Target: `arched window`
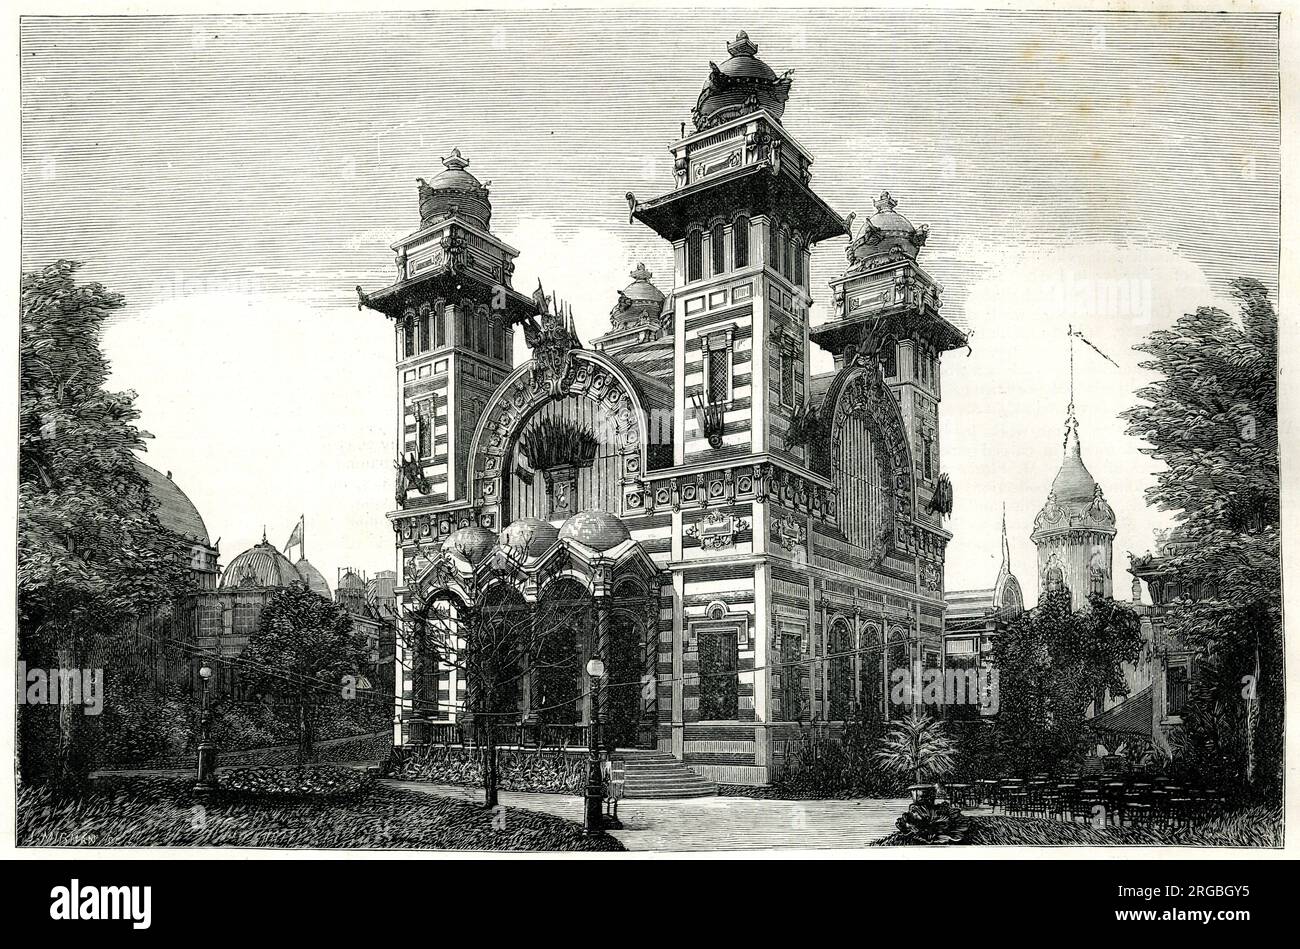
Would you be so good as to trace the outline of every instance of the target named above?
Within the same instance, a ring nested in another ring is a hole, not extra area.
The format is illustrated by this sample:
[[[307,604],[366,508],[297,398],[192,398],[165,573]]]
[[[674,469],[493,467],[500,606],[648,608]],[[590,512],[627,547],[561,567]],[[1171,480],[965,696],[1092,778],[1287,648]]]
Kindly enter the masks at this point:
[[[428,308],[421,310],[419,318],[419,349],[421,352],[426,351],[430,348],[430,314]]]
[[[712,275],[719,275],[725,271],[725,227],[720,221],[714,225],[711,232]]]
[[[892,337],[886,337],[882,342],[879,357],[883,373],[886,378],[897,376],[897,341]]]
[[[852,669],[853,655],[852,632],[845,620],[837,619],[830,629],[828,640],[829,706],[827,718],[831,721],[846,721],[851,718],[854,692]]]
[[[403,357],[409,357],[415,354],[415,322],[414,315],[408,312],[403,319]]]
[[[686,243],[687,269],[687,282],[702,279],[702,236],[700,231],[696,230],[688,234]]]
[[[749,251],[749,218],[743,215],[736,219],[733,225],[733,269],[739,269],[748,265]]]
[[[447,344],[446,333],[446,325],[445,306],[441,302],[435,303],[433,316],[434,322],[433,331],[434,345],[438,347],[443,346]]]
[[[796,241],[793,250],[793,281],[796,286],[803,287],[804,283],[804,255],[802,241]]]
[[[773,271],[779,272],[781,264],[781,243],[779,226],[775,220],[769,220],[768,265]]]
[[[1060,592],[1064,587],[1064,582],[1063,571],[1058,567],[1053,566],[1048,569],[1046,575],[1046,585],[1048,592]]]

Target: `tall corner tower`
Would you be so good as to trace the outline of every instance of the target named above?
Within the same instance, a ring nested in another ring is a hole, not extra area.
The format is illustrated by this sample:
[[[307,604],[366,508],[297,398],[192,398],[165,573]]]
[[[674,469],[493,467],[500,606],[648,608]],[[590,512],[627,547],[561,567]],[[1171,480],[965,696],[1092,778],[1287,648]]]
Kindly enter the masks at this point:
[[[1067,411],[1063,461],[1049,491],[1045,505],[1036,516],[1031,537],[1038,551],[1038,576],[1040,593],[1064,588],[1070,590],[1072,609],[1085,607],[1090,592],[1113,597],[1112,561],[1116,522],[1114,511],[1106,501],[1100,484],[1095,481],[1082,460],[1077,418],[1072,400]]]
[[[492,209],[488,187],[466,169],[470,163],[454,148],[433,180],[418,179],[419,229],[395,243],[396,283],[369,295],[358,289],[360,304],[379,311],[394,320],[397,391],[397,507],[404,512],[460,501],[476,501],[468,495],[467,458],[475,427],[490,394],[512,367],[514,325],[536,312],[533,301],[510,287],[517,252],[490,231]]]
[[[846,233],[846,223],[810,188],[812,157],[781,124],[792,81],[788,75],[778,75],[757,56],[759,46],[742,31],[727,47],[729,58],[714,66],[692,112],[694,131],[672,145],[676,188],[645,203],[628,194],[631,215],[671,243],[674,250],[673,332],[676,341],[674,400],[679,407],[674,430],[675,464],[778,451],[787,453],[790,462],[806,466],[803,446],[787,446],[783,440],[796,406],[803,404],[808,390],[809,258],[815,243]]]

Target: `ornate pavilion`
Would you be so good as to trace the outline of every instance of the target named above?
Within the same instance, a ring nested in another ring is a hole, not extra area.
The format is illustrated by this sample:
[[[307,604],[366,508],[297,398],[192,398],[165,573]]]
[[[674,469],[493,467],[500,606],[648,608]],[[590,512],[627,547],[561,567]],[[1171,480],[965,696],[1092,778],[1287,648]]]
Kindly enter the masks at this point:
[[[792,738],[859,713],[889,717],[887,670],[905,664],[940,665],[943,646],[945,516],[951,509],[951,488],[941,470],[938,424],[941,356],[967,340],[940,312],[940,288],[919,262],[929,229],[911,224],[886,192],[857,230],[811,188],[813,158],[782,122],[793,82],[759,59],[757,44],[741,32],[710,72],[692,111],[693,130],[672,145],[674,179],[666,193],[644,201],[628,193],[629,218],[672,244],[674,267],[666,292],[638,265],[612,307],[609,331],[583,346],[569,311],[541,288],[523,293],[510,284],[517,252],[491,232],[491,194],[454,149],[435,178],[418,181],[419,226],[396,244],[396,282],[358,298],[394,324],[398,391],[397,488],[391,519],[398,552],[398,592],[408,611],[438,603],[445,617],[471,617],[508,603],[572,620],[548,634],[569,644],[564,662],[524,669],[509,712],[521,722],[585,723],[592,713],[585,661],[599,655],[608,670],[599,692],[605,744],[668,752],[711,781],[760,785],[772,779]],[[475,712],[458,667],[398,639],[395,741],[424,742],[431,727]],[[817,243],[848,237],[846,268],[831,284],[834,318],[811,326],[809,264]],[[834,370],[818,375],[809,370],[813,344],[831,353]],[[522,330],[532,359],[513,365],[515,330]]]

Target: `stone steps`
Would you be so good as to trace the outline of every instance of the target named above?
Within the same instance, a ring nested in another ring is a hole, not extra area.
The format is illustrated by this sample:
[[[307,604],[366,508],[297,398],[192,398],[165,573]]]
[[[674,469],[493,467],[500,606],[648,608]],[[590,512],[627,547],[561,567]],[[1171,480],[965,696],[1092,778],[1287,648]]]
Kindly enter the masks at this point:
[[[638,750],[615,751],[615,756],[622,758],[625,764],[624,799],[636,799],[697,798],[717,795],[717,787],[670,754]]]

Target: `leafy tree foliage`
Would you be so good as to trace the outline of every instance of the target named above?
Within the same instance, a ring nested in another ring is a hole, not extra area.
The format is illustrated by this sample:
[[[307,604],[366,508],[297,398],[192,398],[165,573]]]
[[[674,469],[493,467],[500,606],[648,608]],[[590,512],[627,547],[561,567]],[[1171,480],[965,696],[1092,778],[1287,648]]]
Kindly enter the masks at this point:
[[[134,424],[138,417],[132,392],[109,392],[104,387],[110,368],[99,347],[100,330],[107,316],[124,305],[123,298],[97,283],[76,283],[77,262],[62,261],[23,275],[21,285],[18,556],[17,566],[20,655],[30,665],[86,666],[100,637],[122,627],[132,616],[175,596],[189,581],[183,541],[160,525],[155,515],[156,503],[132,458],[146,437]],[[25,777],[47,776],[64,784],[78,784],[86,777],[88,731],[79,709],[59,705],[57,729],[40,720],[48,710],[24,705],[25,722],[20,728],[20,766]]]
[[[355,685],[369,656],[364,636],[354,631],[352,620],[345,607],[310,591],[300,582],[275,592],[263,610],[260,627],[243,654],[246,684],[250,691],[269,695],[285,705],[298,722],[299,757],[304,763],[311,758],[316,728],[326,711],[356,697]]]
[[[1022,615],[994,640],[993,661],[998,671],[999,711],[995,726],[1008,767],[1016,771],[1050,770],[1076,757],[1087,740],[1086,713],[1106,690],[1116,697],[1125,693],[1122,663],[1136,661],[1141,649],[1140,620],[1131,607],[1092,593],[1087,609],[1072,611],[1069,590],[1045,592],[1036,609]]]
[[[1151,502],[1176,515],[1178,538],[1167,565],[1191,596],[1173,601],[1167,615],[1168,631],[1210,663],[1206,685],[1192,691],[1187,734],[1199,758],[1240,762],[1236,782],[1257,793],[1281,793],[1284,692],[1282,653],[1277,396],[1277,316],[1263,283],[1241,278],[1232,287],[1241,310],[1237,319],[1218,308],[1203,307],[1180,318],[1172,329],[1153,332],[1137,349],[1152,357],[1142,364],[1161,377],[1137,393],[1144,402],[1124,412],[1129,432],[1148,443],[1144,451],[1166,465],[1148,496]],[[1235,731],[1197,726],[1236,721]]]

